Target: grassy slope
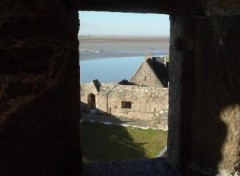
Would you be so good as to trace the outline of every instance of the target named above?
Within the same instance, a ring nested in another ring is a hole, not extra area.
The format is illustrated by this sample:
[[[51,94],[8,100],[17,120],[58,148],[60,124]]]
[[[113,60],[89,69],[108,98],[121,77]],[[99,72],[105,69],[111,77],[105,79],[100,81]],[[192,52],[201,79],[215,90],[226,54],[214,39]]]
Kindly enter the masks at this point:
[[[135,159],[148,158],[155,157],[166,145],[167,137],[167,133],[159,130],[146,130],[138,129],[130,127],[123,127],[115,125],[105,125],[96,123],[94,124],[86,122],[82,122],[81,125],[82,142],[83,158],[84,162],[100,161],[119,160]]]

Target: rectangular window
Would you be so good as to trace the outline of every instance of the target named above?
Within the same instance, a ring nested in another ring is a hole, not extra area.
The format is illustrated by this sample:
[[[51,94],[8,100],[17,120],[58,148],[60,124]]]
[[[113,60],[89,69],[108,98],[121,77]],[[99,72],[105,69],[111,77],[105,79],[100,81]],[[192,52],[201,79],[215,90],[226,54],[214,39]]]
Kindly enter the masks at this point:
[[[131,109],[132,103],[133,102],[123,101],[121,103],[121,108],[126,109]]]

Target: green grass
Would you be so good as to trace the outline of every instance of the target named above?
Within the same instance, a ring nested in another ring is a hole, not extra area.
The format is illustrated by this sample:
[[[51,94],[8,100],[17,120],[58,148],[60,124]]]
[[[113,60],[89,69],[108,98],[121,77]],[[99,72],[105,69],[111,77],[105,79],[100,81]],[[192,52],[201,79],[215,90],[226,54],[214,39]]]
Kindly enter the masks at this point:
[[[97,123],[82,122],[81,125],[82,145],[83,157],[83,161],[86,162],[100,161],[121,160],[135,159],[150,158],[154,157],[166,146],[167,136],[167,132],[159,130],[146,130],[129,127],[123,127],[115,125],[105,125]]]

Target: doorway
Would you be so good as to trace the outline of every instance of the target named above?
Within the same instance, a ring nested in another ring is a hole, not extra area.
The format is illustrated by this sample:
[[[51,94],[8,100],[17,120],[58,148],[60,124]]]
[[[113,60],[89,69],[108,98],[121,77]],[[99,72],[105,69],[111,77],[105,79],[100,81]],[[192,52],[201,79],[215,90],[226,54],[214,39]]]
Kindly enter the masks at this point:
[[[94,94],[92,93],[88,95],[88,108],[89,112],[91,109],[95,109],[96,107],[96,99]]]

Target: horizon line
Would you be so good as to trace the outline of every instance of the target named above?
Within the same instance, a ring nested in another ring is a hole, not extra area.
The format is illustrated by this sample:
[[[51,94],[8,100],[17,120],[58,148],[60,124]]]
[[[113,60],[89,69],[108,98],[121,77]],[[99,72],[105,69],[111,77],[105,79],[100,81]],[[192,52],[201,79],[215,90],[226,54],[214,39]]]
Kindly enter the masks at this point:
[[[79,38],[83,37],[86,38],[91,38],[104,37],[109,38],[113,37],[122,38],[153,38],[151,37],[157,38],[155,37],[160,38],[170,38],[170,36],[160,35],[162,36],[156,35],[78,35]]]

